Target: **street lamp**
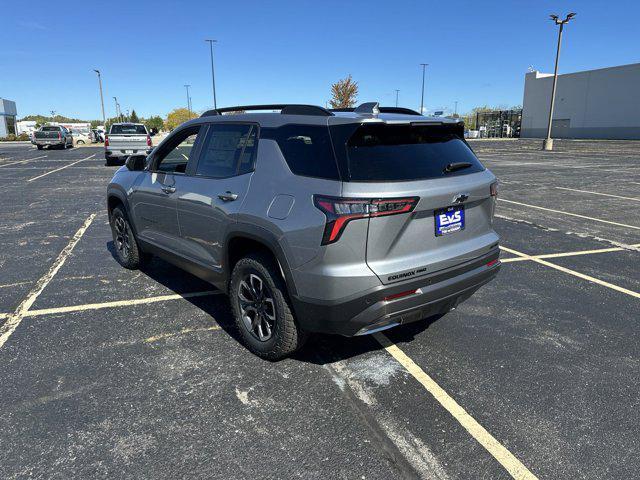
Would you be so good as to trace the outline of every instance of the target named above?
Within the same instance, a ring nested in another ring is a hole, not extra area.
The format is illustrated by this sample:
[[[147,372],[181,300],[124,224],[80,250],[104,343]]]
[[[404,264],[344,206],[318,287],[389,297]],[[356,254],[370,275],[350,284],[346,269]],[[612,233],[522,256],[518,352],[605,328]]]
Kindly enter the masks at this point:
[[[570,13],[561,21],[557,15],[550,15],[550,19],[554,21],[555,25],[559,25],[558,39],[553,82],[550,103],[550,108],[549,112],[547,136],[543,143],[543,150],[547,150],[549,151],[553,149],[553,140],[551,137],[553,112],[554,108],[555,96],[557,84],[558,66],[561,47],[562,34],[564,25],[570,21],[577,13]]]
[[[425,73],[426,67],[430,64],[422,63],[421,62],[422,70],[422,90],[421,103],[420,114],[423,115],[424,111],[424,98],[425,78]]]
[[[101,74],[99,70],[95,69],[94,68],[94,72],[96,72],[98,77],[99,83],[100,97],[101,101],[101,105],[103,121],[103,125],[106,125],[106,121],[104,105],[103,92],[101,78]]]
[[[119,104],[116,97],[115,96],[111,98],[113,98],[115,103],[115,116],[119,122],[120,120],[121,122],[121,115],[119,111]]]
[[[189,113],[189,119],[193,118],[192,117],[191,104],[189,92],[189,87],[192,85],[186,84],[183,86],[186,88],[187,100],[187,106]]]
[[[396,94],[396,97],[395,106],[398,107],[398,101],[399,93],[399,89],[397,89],[395,90]]]
[[[209,42],[210,46],[211,72],[212,70],[212,83],[213,93],[214,105],[214,109],[217,109],[216,91],[215,82],[214,58],[213,49],[213,43],[217,43],[217,40],[210,39],[206,39],[205,42]]]

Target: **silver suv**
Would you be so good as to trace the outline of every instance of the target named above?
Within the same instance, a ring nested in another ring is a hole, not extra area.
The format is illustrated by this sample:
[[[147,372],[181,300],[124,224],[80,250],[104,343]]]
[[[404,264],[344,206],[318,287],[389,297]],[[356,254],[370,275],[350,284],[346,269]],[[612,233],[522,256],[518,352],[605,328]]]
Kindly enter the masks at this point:
[[[174,130],[148,157],[133,155],[116,173],[108,187],[108,209],[117,259],[125,268],[137,268],[152,253],[217,286],[229,295],[237,327],[247,348],[268,360],[284,357],[301,346],[309,332],[335,333],[350,336],[367,334],[450,311],[498,274],[499,265],[498,237],[492,225],[497,185],[495,176],[482,166],[463,138],[463,124],[457,120],[425,117],[409,109],[379,107],[377,103],[366,103],[354,109],[330,110],[308,105],[241,106],[209,111]]]

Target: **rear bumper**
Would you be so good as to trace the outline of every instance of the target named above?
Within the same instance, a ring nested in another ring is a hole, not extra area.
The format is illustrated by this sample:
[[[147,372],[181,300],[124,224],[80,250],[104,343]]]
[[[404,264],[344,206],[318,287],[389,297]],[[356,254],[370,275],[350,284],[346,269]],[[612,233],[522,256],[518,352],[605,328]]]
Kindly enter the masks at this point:
[[[142,148],[138,147],[129,149],[130,148],[122,149],[105,149],[105,157],[125,157],[133,155],[147,155],[152,152],[152,147],[146,147]],[[125,153],[130,152],[132,153]]]
[[[464,264],[420,278],[398,284],[380,286],[356,299],[340,303],[317,303],[292,297],[293,305],[302,328],[309,331],[339,334],[347,336],[362,335],[416,321],[449,311],[468,298],[478,289],[496,276],[500,267],[498,248],[489,253]],[[388,296],[416,289],[413,294],[395,299],[385,300]],[[495,264],[487,265],[495,260]]]

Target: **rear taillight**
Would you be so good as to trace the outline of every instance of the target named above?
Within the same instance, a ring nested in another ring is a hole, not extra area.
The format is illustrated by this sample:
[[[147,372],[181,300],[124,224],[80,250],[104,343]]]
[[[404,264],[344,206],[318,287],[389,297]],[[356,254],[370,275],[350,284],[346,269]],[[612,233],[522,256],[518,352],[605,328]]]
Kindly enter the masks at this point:
[[[490,185],[490,195],[493,197],[497,197],[498,193],[498,182],[495,182]]]
[[[107,147],[109,146],[109,140],[107,135],[105,135],[105,137],[104,146]]]
[[[147,146],[151,147],[152,145],[152,143],[150,135],[147,135],[147,140],[146,138],[147,144]]]
[[[62,139],[61,132],[58,132],[58,137],[60,141]]]
[[[334,243],[339,239],[346,226],[351,220],[408,213],[413,211],[420,197],[377,199],[342,198],[314,195],[314,205],[325,214],[327,220],[322,240],[322,245]]]

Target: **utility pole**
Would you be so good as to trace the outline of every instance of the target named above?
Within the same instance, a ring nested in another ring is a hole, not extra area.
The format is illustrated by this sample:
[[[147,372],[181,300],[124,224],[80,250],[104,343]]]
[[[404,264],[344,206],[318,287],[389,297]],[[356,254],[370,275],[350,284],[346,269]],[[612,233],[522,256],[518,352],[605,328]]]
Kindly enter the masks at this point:
[[[422,70],[422,86],[421,103],[420,114],[423,115],[424,113],[424,98],[425,78],[425,73],[426,67],[430,64],[422,63],[421,62]]]
[[[396,93],[396,97],[395,106],[398,107],[399,91],[397,88],[395,91]]]
[[[102,115],[103,121],[103,125],[107,126],[106,125],[106,120],[104,104],[103,93],[101,77],[101,73],[99,70],[95,69],[94,68],[94,72],[96,72],[98,77],[99,82],[99,86],[101,103]]]
[[[115,96],[111,98],[113,98],[115,103],[115,116],[118,120],[119,118],[118,105],[117,98]]]
[[[454,104],[455,104],[454,111],[454,116],[457,116],[457,111],[458,101],[455,101]]]
[[[214,103],[214,109],[217,109],[216,89],[215,84],[215,75],[214,64],[213,43],[217,43],[217,40],[211,39],[207,39],[204,41],[210,43],[210,58],[211,62],[212,80],[213,97]]]
[[[186,88],[187,102],[187,106],[189,113],[189,119],[193,118],[192,117],[191,104],[189,92],[189,87],[192,85],[186,84],[183,86]]]
[[[561,21],[557,15],[550,15],[550,18],[554,21],[555,25],[559,25],[557,48],[555,63],[553,82],[550,102],[550,106],[548,122],[547,136],[543,143],[543,150],[551,151],[553,148],[553,139],[551,138],[552,122],[554,107],[557,84],[558,68],[561,46],[562,35],[564,24],[568,23],[577,13],[570,13]]]

